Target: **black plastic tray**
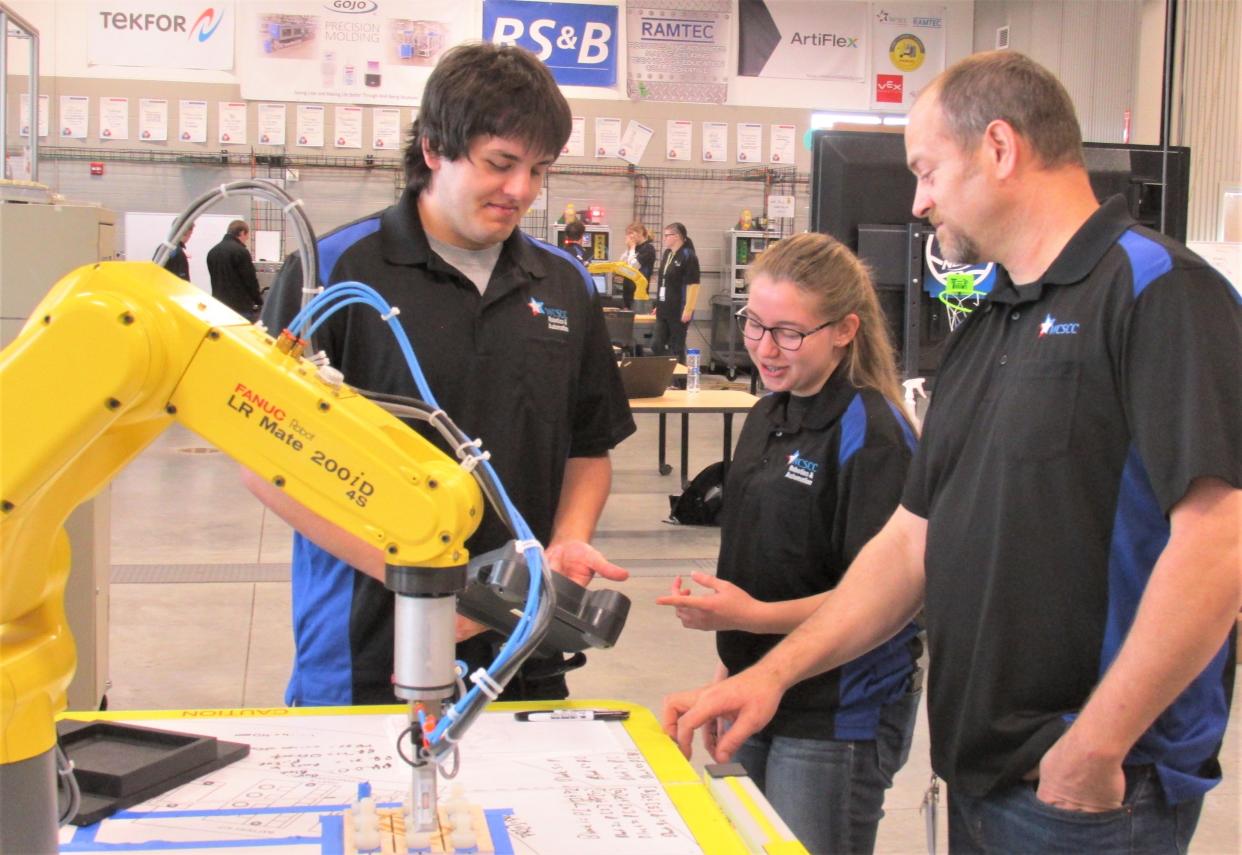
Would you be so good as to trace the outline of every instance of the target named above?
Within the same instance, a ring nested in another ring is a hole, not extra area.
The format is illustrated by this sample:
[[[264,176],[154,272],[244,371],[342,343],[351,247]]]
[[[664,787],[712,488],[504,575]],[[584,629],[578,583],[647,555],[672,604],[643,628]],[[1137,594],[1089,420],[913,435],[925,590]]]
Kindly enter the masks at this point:
[[[221,741],[215,738],[104,721],[84,722],[66,720],[57,723],[59,744],[74,765],[76,778],[82,794],[82,804],[72,824],[81,826],[93,824],[120,810],[151,798],[249,755],[249,745]]]

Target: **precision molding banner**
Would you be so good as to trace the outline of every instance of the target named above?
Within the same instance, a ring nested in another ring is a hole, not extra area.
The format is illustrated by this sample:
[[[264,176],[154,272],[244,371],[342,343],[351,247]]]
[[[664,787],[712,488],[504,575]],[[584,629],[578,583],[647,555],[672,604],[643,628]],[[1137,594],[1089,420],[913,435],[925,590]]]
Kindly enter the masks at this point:
[[[869,3],[841,0],[739,0],[739,33],[738,76],[795,79],[864,81],[866,76],[868,19],[870,8]]]
[[[945,67],[946,43],[945,32],[946,6],[926,3],[878,3],[873,5],[871,26],[872,38],[872,65],[871,102],[873,109],[906,112],[918,95]]]
[[[154,2],[139,0],[104,0],[89,3],[87,13],[87,65],[226,70],[233,69],[235,4],[232,0],[158,0]]]
[[[383,106],[418,105],[426,79],[441,55],[454,45],[479,36],[478,4],[451,0],[261,0],[248,0],[238,5],[237,71],[243,99],[343,103]]]
[[[532,52],[549,68],[558,84],[603,87],[613,87],[616,82],[617,27],[618,15],[616,6],[522,0],[483,0],[483,39],[496,44],[517,45]]]
[[[729,75],[728,61],[731,20],[731,0],[641,0],[627,3],[627,96],[633,100],[695,102],[722,104],[727,100]]]

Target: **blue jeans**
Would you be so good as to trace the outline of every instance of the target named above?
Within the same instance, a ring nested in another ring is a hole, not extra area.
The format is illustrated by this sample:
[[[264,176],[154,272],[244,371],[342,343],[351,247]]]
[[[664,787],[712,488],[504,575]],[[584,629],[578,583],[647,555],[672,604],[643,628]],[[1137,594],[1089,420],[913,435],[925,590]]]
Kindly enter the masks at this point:
[[[1121,808],[1100,813],[1086,813],[1062,809],[1041,802],[1036,795],[1037,782],[1024,782],[1006,787],[980,799],[953,791],[949,793],[949,847],[952,855],[971,855],[975,853],[1090,853],[1094,855],[1128,855],[1140,853],[1185,853],[1199,817],[1202,798],[1175,805],[1168,804],[1153,766],[1126,766],[1126,794]]]
[[[812,853],[871,853],[874,849],[877,826],[883,815],[884,794],[908,757],[921,690],[910,691],[882,709],[875,741],[833,741],[757,735],[748,738],[732,759],[739,762],[798,839]]]

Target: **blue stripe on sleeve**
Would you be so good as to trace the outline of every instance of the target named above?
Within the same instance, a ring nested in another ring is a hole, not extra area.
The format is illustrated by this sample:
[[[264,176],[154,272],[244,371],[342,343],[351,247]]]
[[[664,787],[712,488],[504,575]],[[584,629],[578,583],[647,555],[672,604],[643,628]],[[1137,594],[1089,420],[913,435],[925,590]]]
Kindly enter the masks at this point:
[[[903,436],[909,449],[913,452],[917,444],[917,440],[911,427],[907,416],[904,411],[891,401],[885,400],[902,430]]]
[[[841,467],[862,447],[865,441],[867,428],[867,416],[864,402],[861,393],[855,395],[842,417],[838,457],[838,462]]]
[[[1136,299],[1151,282],[1172,269],[1172,259],[1167,249],[1154,240],[1131,230],[1122,235],[1119,242],[1129,257],[1132,270],[1134,296]]]
[[[349,247],[366,237],[378,231],[380,227],[380,217],[376,216],[347,226],[325,237],[318,242],[319,266],[319,278],[324,285],[332,284],[330,276],[340,257]]]
[[[355,570],[295,532],[292,563],[292,596],[296,647],[294,667],[286,693],[286,704],[302,706],[352,705],[353,701],[352,658],[349,630],[351,617]]]
[[[1202,795],[1220,780],[1202,776],[1204,761],[1212,757],[1221,741],[1228,718],[1228,703],[1224,681],[1228,650],[1227,642],[1207,666],[1162,714],[1131,750],[1126,763],[1154,763],[1170,803],[1177,803]],[[1130,629],[1157,560],[1168,542],[1170,529],[1136,448],[1131,447],[1122,473],[1109,556],[1108,616],[1100,659],[1100,676],[1111,666]]]

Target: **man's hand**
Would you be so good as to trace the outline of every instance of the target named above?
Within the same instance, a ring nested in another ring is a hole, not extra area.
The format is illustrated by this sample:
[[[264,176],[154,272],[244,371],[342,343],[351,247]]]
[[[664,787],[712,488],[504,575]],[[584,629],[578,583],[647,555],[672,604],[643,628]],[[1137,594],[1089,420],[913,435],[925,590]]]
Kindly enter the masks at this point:
[[[455,641],[459,643],[487,631],[490,628],[483,624],[458,614],[456,615],[455,634]]]
[[[1043,802],[1065,810],[1093,813],[1115,810],[1122,806],[1125,792],[1125,779],[1120,760],[1108,759],[1096,756],[1076,745],[1072,726],[1044,755],[1038,767],[1039,781],[1037,796]]]
[[[562,574],[579,584],[584,586],[588,585],[594,576],[598,575],[611,581],[623,581],[629,578],[628,571],[606,560],[599,551],[584,541],[562,541],[545,548],[545,556],[551,570]]]
[[[691,595],[689,588],[682,588],[682,576],[675,577],[671,594],[657,598],[656,604],[674,607],[676,616],[685,628],[704,630],[738,630],[753,631],[753,623],[762,604],[736,585],[711,575],[700,572],[692,572],[691,579],[696,583],[709,589],[711,593],[700,596]]]
[[[691,323],[693,316],[693,310],[689,310],[691,311],[683,312],[681,319],[681,323],[687,325]]]
[[[783,691],[780,683],[761,666],[755,666],[725,681],[695,690],[672,694],[665,698],[662,714],[663,728],[668,735],[676,740],[682,753],[688,759],[691,755],[694,730],[705,725],[716,727],[717,718],[732,719],[734,723],[721,735],[718,728],[713,757],[717,762],[727,762],[746,739],[767,724],[775,713]]]

